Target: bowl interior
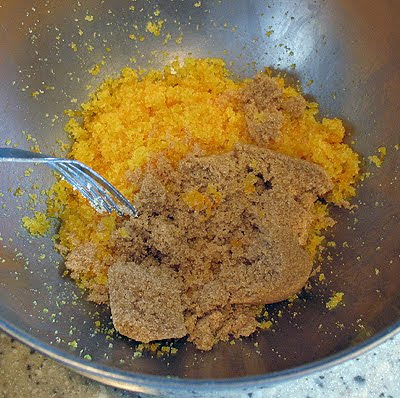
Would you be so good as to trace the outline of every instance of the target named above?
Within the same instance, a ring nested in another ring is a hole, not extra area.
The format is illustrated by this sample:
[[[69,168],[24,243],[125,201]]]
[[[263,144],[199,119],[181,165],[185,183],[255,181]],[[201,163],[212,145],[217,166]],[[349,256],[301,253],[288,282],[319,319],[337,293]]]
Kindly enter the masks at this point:
[[[182,378],[213,379],[263,375],[316,361],[356,345],[398,323],[400,310],[400,235],[398,231],[400,208],[399,152],[394,147],[399,144],[400,108],[400,28],[397,17],[400,12],[400,3],[391,1],[355,0],[300,1],[295,6],[292,0],[272,1],[252,0],[239,2],[215,1],[123,1],[40,2],[17,0],[0,5],[0,146],[17,144],[26,149],[37,143],[43,152],[61,154],[56,140],[68,140],[62,128],[67,120],[62,111],[85,101],[88,95],[87,84],[94,89],[106,76],[116,75],[123,66],[160,67],[177,57],[221,57],[232,63],[231,69],[241,76],[250,76],[267,65],[287,72],[289,80],[299,80],[306,95],[320,102],[322,116],[339,117],[345,121],[348,133],[347,141],[365,158],[376,153],[378,146],[387,147],[387,157],[381,169],[365,162],[363,169],[372,175],[360,183],[354,209],[350,211],[336,208],[331,211],[338,222],[331,232],[337,246],[326,251],[323,269],[327,283],[316,284],[278,318],[276,314],[283,304],[274,305],[270,311],[277,321],[271,330],[258,333],[233,345],[224,342],[208,353],[195,352],[193,346],[182,341],[177,355],[159,359],[146,354],[141,358],[134,358],[135,343],[114,333],[108,334],[95,324],[110,325],[108,310],[81,299],[83,295],[71,280],[63,276],[62,258],[54,251],[51,237],[33,238],[21,226],[21,217],[32,213],[30,193],[38,193],[37,211],[45,208],[39,192],[55,182],[51,172],[41,166],[30,166],[32,173],[26,177],[26,166],[0,164],[0,322],[8,328],[27,334],[57,355],[79,360],[88,353],[92,359],[88,364],[143,374],[176,376]],[[166,21],[160,38],[144,32],[146,25],[157,9]],[[330,312],[324,305],[336,290],[344,293],[344,305]],[[136,24],[145,37],[143,43],[129,38]],[[88,70],[103,59],[107,61],[97,76],[89,75]],[[173,37],[167,44],[163,44],[167,32]],[[16,194],[17,187],[25,191],[21,197]]]

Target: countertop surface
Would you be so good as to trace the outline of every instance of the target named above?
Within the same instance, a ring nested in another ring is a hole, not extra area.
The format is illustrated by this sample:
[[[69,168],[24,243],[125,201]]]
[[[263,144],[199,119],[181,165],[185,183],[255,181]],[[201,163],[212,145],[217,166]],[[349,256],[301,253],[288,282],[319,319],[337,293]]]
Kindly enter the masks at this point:
[[[383,398],[400,398],[400,334],[369,352],[355,359],[322,372],[260,391],[237,397],[265,398],[269,397],[278,398],[292,397],[301,398],[333,398],[340,397],[353,398],[372,397]],[[0,398],[26,398],[30,397],[47,398],[51,397],[86,398],[136,398],[147,397],[146,395],[130,393],[107,387],[78,375],[49,359],[33,351],[5,335],[0,333]]]

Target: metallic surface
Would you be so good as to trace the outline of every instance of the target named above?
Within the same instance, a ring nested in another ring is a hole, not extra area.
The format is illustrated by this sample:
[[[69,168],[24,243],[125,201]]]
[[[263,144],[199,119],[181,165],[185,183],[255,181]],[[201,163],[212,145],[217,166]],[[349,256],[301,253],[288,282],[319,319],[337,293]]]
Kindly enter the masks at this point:
[[[61,155],[55,141],[66,138],[62,128],[67,119],[62,112],[87,99],[86,85],[96,86],[108,75],[117,74],[124,65],[159,67],[179,56],[217,56],[233,62],[231,68],[241,76],[249,76],[266,65],[287,71],[290,79],[300,81],[306,95],[320,102],[322,116],[338,116],[344,120],[355,149],[365,157],[374,154],[379,146],[387,146],[388,155],[382,167],[378,169],[365,161],[364,170],[372,174],[360,184],[354,210],[334,209],[333,213],[338,222],[332,232],[337,245],[326,254],[323,266],[326,283],[316,284],[278,318],[276,314],[283,304],[270,307],[270,313],[278,320],[271,331],[261,332],[234,345],[220,344],[210,353],[196,353],[191,345],[181,342],[177,356],[159,359],[147,355],[132,360],[135,342],[114,335],[108,339],[95,323],[109,324],[109,311],[80,299],[82,294],[72,281],[63,277],[62,259],[53,249],[50,237],[32,238],[21,227],[21,217],[30,214],[28,196],[35,182],[39,191],[49,187],[53,180],[50,172],[38,165],[27,178],[21,165],[0,165],[0,242],[0,327],[27,343],[82,373],[106,383],[138,391],[202,397],[215,390],[248,391],[329,365],[355,355],[387,338],[399,329],[400,303],[399,213],[400,209],[399,154],[393,146],[400,143],[400,26],[398,22],[400,3],[394,0],[260,1],[202,1],[199,8],[192,1],[135,2],[82,0],[78,3],[58,0],[39,2],[16,0],[12,2],[0,1],[0,140],[2,147],[8,139],[25,149],[36,143],[28,135],[36,139],[43,152]],[[160,9],[160,18],[167,19],[163,30],[173,38],[164,46],[163,39],[144,32],[144,42],[129,40],[136,23],[142,32],[156,9]],[[344,292],[344,305],[330,312],[324,305],[335,290]],[[97,76],[89,75],[88,70],[103,59],[107,61]],[[14,194],[19,186],[27,192],[22,197]],[[93,22],[85,21],[85,15],[93,16]],[[70,44],[75,42],[78,51],[73,51]],[[46,208],[40,201],[34,208]],[[82,359],[88,353],[93,361]],[[174,41],[182,34],[182,43]],[[134,56],[137,64],[129,63]]]
[[[45,164],[51,169],[60,175],[75,189],[80,192],[83,197],[87,199],[93,208],[100,213],[112,213],[114,210],[119,216],[128,215],[137,216],[137,210],[112,184],[99,174],[86,165],[76,160],[65,158],[52,157],[44,154],[15,148],[0,147],[0,163],[28,163]]]

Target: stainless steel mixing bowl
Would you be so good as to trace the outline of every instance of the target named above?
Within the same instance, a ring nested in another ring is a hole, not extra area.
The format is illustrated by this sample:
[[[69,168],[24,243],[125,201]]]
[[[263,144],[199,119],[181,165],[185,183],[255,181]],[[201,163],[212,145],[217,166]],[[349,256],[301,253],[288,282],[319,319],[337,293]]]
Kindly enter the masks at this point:
[[[332,233],[337,244],[323,264],[326,284],[317,284],[294,303],[290,313],[284,312],[271,331],[262,332],[234,344],[219,344],[212,352],[201,353],[182,341],[178,355],[160,359],[148,355],[132,359],[135,343],[123,337],[108,337],[96,328],[96,321],[109,324],[109,311],[81,299],[82,294],[72,281],[63,277],[62,258],[54,251],[51,237],[32,238],[21,227],[21,216],[31,213],[28,195],[49,187],[54,180],[50,172],[37,165],[28,177],[20,166],[0,166],[0,233],[0,327],[22,341],[85,375],[112,385],[138,391],[202,397],[213,391],[248,391],[328,366],[358,354],[394,334],[399,328],[400,298],[399,220],[400,206],[399,152],[393,146],[399,144],[400,108],[400,2],[393,0],[299,0],[199,1],[166,1],[82,0],[78,1],[46,0],[0,1],[0,145],[19,143],[20,148],[29,148],[36,139],[44,153],[55,151],[57,139],[66,140],[63,126],[67,119],[62,112],[87,98],[87,85],[96,86],[108,75],[115,74],[125,65],[158,67],[179,56],[217,56],[233,62],[231,68],[241,76],[249,76],[266,65],[289,72],[289,78],[301,80],[305,94],[321,103],[321,115],[338,116],[344,120],[355,149],[365,157],[375,153],[378,147],[386,146],[388,155],[381,169],[365,163],[364,169],[373,173],[361,183],[353,212],[334,208],[333,213],[338,222]],[[165,21],[161,37],[144,32],[147,22],[157,8]],[[344,305],[330,312],[324,305],[335,290],[344,292]],[[142,42],[129,39],[136,23],[146,39]],[[92,76],[87,70],[102,60],[106,61],[98,76]],[[168,31],[173,37],[166,45],[162,44]],[[21,197],[15,192],[18,187],[26,191]],[[182,44],[175,42],[182,34]],[[277,312],[281,304],[270,309]]]

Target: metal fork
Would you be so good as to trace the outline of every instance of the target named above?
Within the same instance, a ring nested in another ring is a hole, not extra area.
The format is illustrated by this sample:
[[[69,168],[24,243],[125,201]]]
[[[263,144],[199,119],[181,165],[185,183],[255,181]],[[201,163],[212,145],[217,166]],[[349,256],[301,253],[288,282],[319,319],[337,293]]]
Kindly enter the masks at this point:
[[[0,162],[39,163],[44,163],[63,177],[72,187],[80,192],[89,202],[96,211],[102,213],[106,212],[110,213],[114,211],[120,216],[125,215],[137,216],[137,209],[109,182],[96,172],[84,164],[78,161],[64,158],[59,158],[19,149],[11,148],[0,148]]]

